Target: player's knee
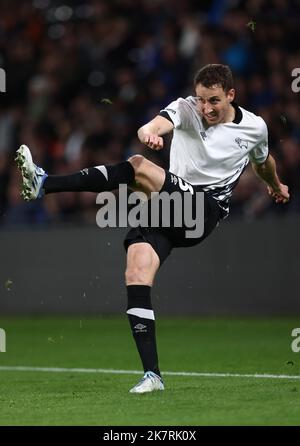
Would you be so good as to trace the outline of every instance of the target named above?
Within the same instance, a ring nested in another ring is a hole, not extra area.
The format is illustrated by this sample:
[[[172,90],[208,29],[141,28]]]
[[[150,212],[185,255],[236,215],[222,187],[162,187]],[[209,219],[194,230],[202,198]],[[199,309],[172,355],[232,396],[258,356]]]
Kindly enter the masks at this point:
[[[134,168],[135,172],[136,175],[140,174],[143,170],[147,160],[146,159],[144,156],[140,155],[132,155],[128,160]]]
[[[126,284],[150,284],[152,283],[156,268],[156,264],[152,254],[150,248],[138,244],[132,245],[129,249],[127,267],[125,273]]]
[[[133,260],[127,267],[125,273],[125,279],[127,284],[137,283],[145,284],[143,283],[148,282],[149,270],[150,265],[146,262],[142,261],[138,261],[134,262]]]

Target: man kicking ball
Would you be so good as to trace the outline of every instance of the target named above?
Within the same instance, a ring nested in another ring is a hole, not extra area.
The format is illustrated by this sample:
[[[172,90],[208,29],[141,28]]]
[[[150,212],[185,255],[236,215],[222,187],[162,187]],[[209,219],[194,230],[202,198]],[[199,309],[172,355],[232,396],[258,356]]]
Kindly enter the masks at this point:
[[[199,238],[187,238],[186,233],[187,226],[155,227],[139,227],[130,229],[124,243],[127,253],[126,282],[128,299],[127,312],[131,328],[144,369],[144,377],[129,391],[133,393],[143,393],[164,389],[158,362],[155,329],[155,319],[151,301],[151,290],[157,271],[174,247],[186,247],[198,244],[210,234],[220,221],[228,215],[230,198],[242,172],[250,161],[255,172],[265,183],[271,197],[278,203],[287,203],[290,197],[287,186],[281,183],[276,172],[276,164],[268,149],[268,136],[267,127],[263,119],[237,105],[234,101],[235,93],[230,67],[220,64],[211,64],[200,69],[195,77],[194,84],[196,96],[179,98],[167,106],[152,120],[138,130],[139,141],[154,150],[161,150],[164,146],[163,135],[173,132],[170,153],[170,170],[165,170],[139,155],[134,155],[124,162],[114,165],[98,166],[82,170],[73,174],[60,176],[49,175],[41,168],[34,165],[28,146],[22,145],[17,152],[16,160],[22,174],[23,182],[22,194],[25,200],[33,200],[41,197],[45,194],[70,191],[81,191],[102,192],[117,189],[120,184],[126,184],[135,191],[169,193],[191,194],[191,212],[196,206],[196,192],[204,192],[204,232]]]

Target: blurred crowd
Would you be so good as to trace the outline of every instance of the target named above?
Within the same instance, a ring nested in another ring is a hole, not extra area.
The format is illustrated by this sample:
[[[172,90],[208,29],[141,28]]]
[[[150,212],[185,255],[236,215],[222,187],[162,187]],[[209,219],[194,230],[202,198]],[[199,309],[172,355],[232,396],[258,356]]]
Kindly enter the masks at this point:
[[[253,219],[272,214],[289,215],[300,211],[300,93],[292,91],[292,70],[300,65],[300,47],[298,35],[300,16],[300,2],[296,0],[222,0],[208,1],[188,0],[82,0],[66,1],[35,0],[31,1],[1,0],[0,29],[0,65],[6,72],[6,93],[0,92],[0,223],[4,225],[67,222],[94,223],[96,214],[95,193],[62,193],[46,196],[44,200],[24,203],[20,196],[20,178],[14,163],[14,152],[22,142],[31,148],[36,163],[50,173],[61,174],[79,170],[86,167],[122,161],[132,154],[141,153],[163,167],[168,168],[168,149],[156,153],[141,145],[136,136],[138,127],[150,120],[166,105],[174,99],[193,94],[193,77],[198,68],[208,63],[226,63],[232,68],[235,80],[238,104],[263,117],[268,124],[270,149],[278,164],[278,172],[283,182],[289,185],[292,196],[291,202],[284,206],[275,205],[268,198],[265,186],[255,177],[250,166],[243,174],[232,199],[232,216]],[[171,138],[166,138],[167,148]]]

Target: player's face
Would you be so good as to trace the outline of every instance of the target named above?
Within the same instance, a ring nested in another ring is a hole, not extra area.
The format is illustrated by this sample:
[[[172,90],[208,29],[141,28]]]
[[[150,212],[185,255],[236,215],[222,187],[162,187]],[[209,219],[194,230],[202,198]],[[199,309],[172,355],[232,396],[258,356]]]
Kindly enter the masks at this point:
[[[199,111],[206,123],[210,126],[230,121],[232,117],[233,110],[231,106],[231,103],[234,98],[235,94],[235,90],[233,88],[226,93],[220,85],[215,85],[209,88],[205,87],[201,84],[196,85],[196,95],[198,102],[198,107]]]

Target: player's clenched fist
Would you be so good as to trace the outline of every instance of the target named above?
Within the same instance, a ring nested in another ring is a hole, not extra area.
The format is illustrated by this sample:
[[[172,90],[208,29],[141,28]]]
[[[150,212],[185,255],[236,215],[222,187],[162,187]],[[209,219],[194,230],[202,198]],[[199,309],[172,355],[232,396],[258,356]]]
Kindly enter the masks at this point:
[[[163,148],[163,143],[164,145],[163,138],[157,135],[153,134],[145,134],[144,136],[143,134],[142,142],[152,149],[157,150],[159,150]]]

